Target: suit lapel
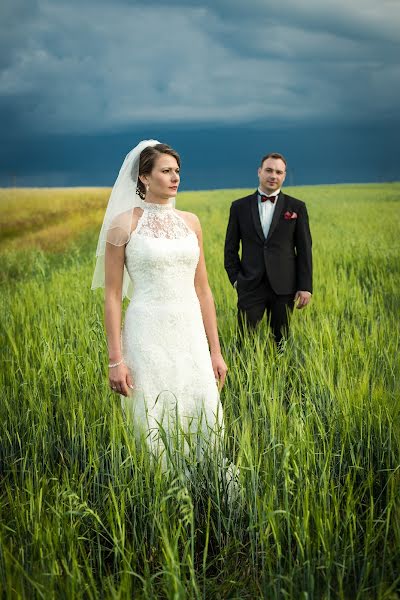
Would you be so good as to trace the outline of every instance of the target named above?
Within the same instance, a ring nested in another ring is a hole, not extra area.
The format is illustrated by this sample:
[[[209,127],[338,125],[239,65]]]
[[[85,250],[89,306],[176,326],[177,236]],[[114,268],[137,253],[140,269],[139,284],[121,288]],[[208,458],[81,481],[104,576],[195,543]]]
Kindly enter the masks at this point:
[[[257,233],[263,243],[265,240],[263,230],[261,224],[258,205],[258,192],[256,191],[250,199],[252,216],[254,225]]]
[[[272,220],[267,237],[267,241],[269,240],[277,225],[280,219],[284,209],[287,203],[287,199],[284,193],[280,191],[278,198],[276,206],[274,211]]]

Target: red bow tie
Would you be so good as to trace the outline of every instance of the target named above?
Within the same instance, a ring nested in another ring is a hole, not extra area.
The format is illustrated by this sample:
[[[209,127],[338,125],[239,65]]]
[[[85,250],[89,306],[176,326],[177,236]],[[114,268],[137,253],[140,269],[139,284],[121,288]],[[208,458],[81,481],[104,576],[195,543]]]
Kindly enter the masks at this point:
[[[273,203],[274,204],[276,200],[276,196],[265,196],[267,195],[260,194],[261,202],[269,201]]]

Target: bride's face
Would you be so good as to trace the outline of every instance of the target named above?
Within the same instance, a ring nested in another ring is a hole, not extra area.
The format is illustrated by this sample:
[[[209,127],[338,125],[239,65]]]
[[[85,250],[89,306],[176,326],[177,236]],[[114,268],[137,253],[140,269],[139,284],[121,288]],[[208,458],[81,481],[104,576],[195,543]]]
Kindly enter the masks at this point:
[[[162,199],[167,199],[175,196],[177,192],[180,180],[180,171],[179,166],[176,160],[173,156],[166,154],[162,154],[157,157],[151,174],[146,176],[144,183],[149,186],[146,198],[152,197]]]

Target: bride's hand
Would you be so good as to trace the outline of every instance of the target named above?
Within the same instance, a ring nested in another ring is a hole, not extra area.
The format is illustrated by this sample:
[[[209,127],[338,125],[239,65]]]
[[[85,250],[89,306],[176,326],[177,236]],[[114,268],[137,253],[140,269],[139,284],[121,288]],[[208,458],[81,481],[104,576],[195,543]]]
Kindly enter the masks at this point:
[[[115,367],[109,368],[109,384],[112,390],[120,394],[125,396],[129,396],[134,388],[133,379],[129,370],[127,366],[123,362],[121,364]]]
[[[220,352],[216,353],[211,353],[211,357],[212,365],[216,381],[219,389],[223,389],[222,388],[224,384],[228,368]]]

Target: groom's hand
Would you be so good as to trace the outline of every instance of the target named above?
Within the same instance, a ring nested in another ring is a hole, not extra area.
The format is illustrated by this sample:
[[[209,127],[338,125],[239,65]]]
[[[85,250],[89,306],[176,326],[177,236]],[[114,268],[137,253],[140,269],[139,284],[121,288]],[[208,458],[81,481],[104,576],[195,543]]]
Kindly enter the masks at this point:
[[[310,292],[306,291],[297,291],[295,295],[294,300],[297,309],[301,309],[305,307],[310,301],[312,295]]]

